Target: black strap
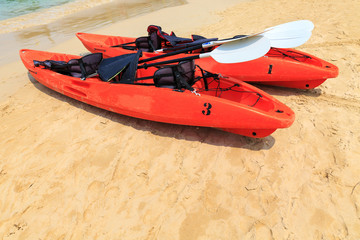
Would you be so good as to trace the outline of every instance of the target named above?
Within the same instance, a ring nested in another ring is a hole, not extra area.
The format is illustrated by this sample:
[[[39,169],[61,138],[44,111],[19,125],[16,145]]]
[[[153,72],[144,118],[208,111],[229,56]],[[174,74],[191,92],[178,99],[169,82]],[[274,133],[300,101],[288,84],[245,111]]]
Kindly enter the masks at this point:
[[[78,59],[80,68],[81,70],[81,80],[84,80],[82,81],[86,80],[86,71],[85,66],[82,60],[83,59]]]
[[[155,48],[152,42],[150,36],[148,39],[148,42],[151,48],[151,52],[153,52],[158,49],[155,49]]]
[[[186,80],[177,69],[178,68],[174,67],[174,71],[175,81],[179,87],[178,87],[179,89],[183,88],[187,89],[191,91],[194,91],[194,89]]]
[[[117,45],[111,46],[112,47],[121,47],[123,48],[128,47],[132,47],[130,46],[125,46],[131,44],[135,44],[136,42],[135,40],[134,42],[130,42]]]
[[[204,82],[204,86],[206,91],[208,90],[208,86],[207,77],[204,72],[206,70],[204,70],[198,65],[195,66],[198,67],[200,70],[202,74],[202,77]]]
[[[123,49],[130,50],[134,51],[138,49],[137,48],[136,46],[121,46]]]

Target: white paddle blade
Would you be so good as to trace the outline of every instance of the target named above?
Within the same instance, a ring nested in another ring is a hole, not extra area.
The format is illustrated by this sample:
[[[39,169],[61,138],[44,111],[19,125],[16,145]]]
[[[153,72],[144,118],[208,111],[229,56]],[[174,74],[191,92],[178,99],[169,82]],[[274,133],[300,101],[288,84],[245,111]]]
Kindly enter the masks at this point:
[[[260,34],[266,37],[271,40],[274,39],[283,39],[302,38],[305,34],[306,36],[310,33],[311,35],[311,31],[302,31],[296,29],[290,30],[282,32],[275,32],[271,31]]]
[[[254,36],[249,38],[245,38],[233,39],[233,41],[227,41],[227,43],[221,45],[209,53],[200,54],[199,57],[201,58],[210,56],[216,61],[220,63],[233,63],[250,61],[261,57],[265,55],[269,51],[271,46],[269,39],[263,36]]]
[[[298,20],[300,21],[295,21],[283,24],[266,29],[261,35],[267,37],[270,41],[272,47],[283,48],[293,48],[301,45],[308,41],[311,36],[311,32],[314,28],[314,24],[308,20]]]
[[[204,44],[202,48],[210,47],[227,43],[231,42],[235,40],[246,39],[252,38],[258,36],[264,36],[270,40],[271,47],[284,48],[293,48],[301,45],[308,41],[311,36],[311,32],[314,28],[314,24],[308,20],[300,20],[286,23],[269,28],[265,29],[264,31],[245,36],[238,38],[229,39],[214,41]]]
[[[310,32],[314,29],[314,25],[311,21],[307,20],[299,20],[297,21],[289,22],[265,29],[265,33],[270,31],[276,33],[294,31],[292,30],[297,30],[300,32]]]
[[[303,33],[303,34],[299,36],[293,35],[292,36],[290,35],[287,37],[275,37],[275,36],[269,39],[272,47],[281,48],[294,48],[299,46],[303,44],[309,40],[311,36],[311,32],[306,32],[308,33]]]

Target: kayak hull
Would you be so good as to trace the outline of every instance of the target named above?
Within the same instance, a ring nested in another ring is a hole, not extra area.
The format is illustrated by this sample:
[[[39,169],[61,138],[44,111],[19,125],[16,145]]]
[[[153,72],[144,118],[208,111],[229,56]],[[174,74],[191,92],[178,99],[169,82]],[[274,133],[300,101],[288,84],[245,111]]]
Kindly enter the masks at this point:
[[[234,82],[230,79],[220,79],[221,87],[226,88],[232,87],[235,91],[224,91],[219,94],[214,91],[203,91],[203,82],[199,81],[193,86],[201,93],[198,95],[188,90],[182,91],[175,91],[171,89],[145,85],[110,83],[102,81],[97,77],[91,77],[83,81],[78,78],[65,75],[46,69],[34,66],[33,60],[42,61],[46,60],[67,61],[71,59],[80,58],[79,56],[22,49],[20,52],[20,56],[25,66],[36,80],[47,87],[67,96],[97,107],[121,114],[143,119],[161,122],[184,125],[210,127],[217,128],[237,134],[253,137],[266,137],[279,128],[288,128],[293,122],[295,117],[293,111],[288,107],[268,94],[248,84],[242,82],[234,86]],[[153,72],[146,70],[138,70],[137,77],[147,76]]]
[[[219,73],[224,76],[230,77],[236,80],[245,81],[251,83],[257,83],[291,88],[310,89],[317,87],[329,78],[334,78],[338,76],[338,68],[334,65],[326,61],[309,54],[293,49],[286,49],[272,48],[265,56],[251,61],[239,63],[225,64],[220,64],[211,58],[196,59],[196,63],[210,72]],[[135,41],[135,38],[84,33],[76,33],[77,36],[88,50],[93,53],[98,52],[102,52],[105,57],[114,57],[124,54],[133,53],[133,51],[118,47],[110,47],[112,46]],[[156,56],[163,53],[143,52],[144,59]],[[191,54],[180,54],[178,55],[165,58],[172,59],[188,56]]]

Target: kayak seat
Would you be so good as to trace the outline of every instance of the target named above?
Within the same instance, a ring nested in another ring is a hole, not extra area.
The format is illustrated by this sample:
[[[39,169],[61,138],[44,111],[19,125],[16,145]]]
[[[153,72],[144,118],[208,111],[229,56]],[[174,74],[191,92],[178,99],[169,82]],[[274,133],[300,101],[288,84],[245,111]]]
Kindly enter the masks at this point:
[[[174,73],[173,74],[173,69],[169,67],[165,67],[157,70],[154,74],[154,82],[155,86],[160,87],[169,88],[173,89],[176,87]]]
[[[81,78],[84,73],[85,77],[93,74],[97,72],[98,66],[102,60],[102,54],[96,54],[98,55],[91,54],[78,59],[72,59],[68,61],[68,70],[71,76]]]
[[[134,42],[130,42],[112,46],[110,47],[121,47],[125,49],[134,51],[135,50],[140,50],[144,52],[153,52],[158,49],[167,48],[177,47],[185,44],[194,42],[197,43],[197,41],[201,40],[205,42],[206,38],[198,35],[192,35],[192,39],[188,38],[177,37],[173,31],[170,35],[162,31],[160,26],[153,25],[149,25],[147,30],[148,32],[148,36],[138,37]]]
[[[153,52],[158,49],[161,49],[162,44],[162,40],[155,31],[148,35],[150,36],[142,37],[140,37],[135,40],[136,49],[140,50],[144,52]]]
[[[195,65],[193,60],[191,61],[187,61],[181,62],[176,65],[167,65],[163,66],[157,70],[155,72],[153,77],[155,86],[160,87],[176,89],[186,89],[193,90],[192,86],[195,82]]]
[[[58,61],[50,60],[40,61],[34,60],[34,65],[37,67],[42,66],[47,69],[49,69],[58,73],[75,77],[81,78],[84,80],[89,76],[96,73],[99,65],[103,59],[102,53],[93,53],[95,54],[90,54],[83,57],[79,59],[72,59],[67,62],[63,61]]]
[[[136,49],[140,50],[144,52],[148,52],[152,51],[149,49],[151,48],[149,42],[149,37],[140,37],[135,40]],[[135,50],[134,48],[133,50]]]

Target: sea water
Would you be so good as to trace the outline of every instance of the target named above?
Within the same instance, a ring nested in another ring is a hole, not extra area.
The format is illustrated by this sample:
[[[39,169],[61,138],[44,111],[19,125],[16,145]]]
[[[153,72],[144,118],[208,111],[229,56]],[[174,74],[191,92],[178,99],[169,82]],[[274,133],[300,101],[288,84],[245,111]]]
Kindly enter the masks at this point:
[[[83,0],[0,0],[0,14],[2,18],[9,17],[0,21],[0,66],[19,59],[18,50],[25,48],[41,50],[46,50],[62,42],[75,37],[75,32],[90,32],[94,30],[127,18],[153,11],[163,8],[185,4],[186,0]],[[146,34],[146,28],[143,33]]]
[[[62,5],[73,0],[0,0],[0,20],[3,20],[16,17],[22,15],[23,15],[41,10],[41,9],[53,7],[58,5]]]

